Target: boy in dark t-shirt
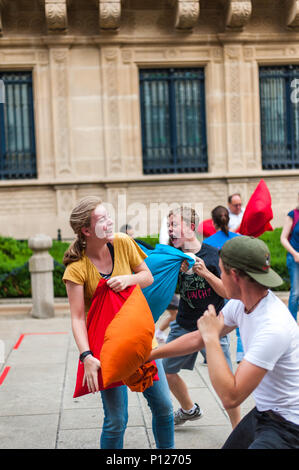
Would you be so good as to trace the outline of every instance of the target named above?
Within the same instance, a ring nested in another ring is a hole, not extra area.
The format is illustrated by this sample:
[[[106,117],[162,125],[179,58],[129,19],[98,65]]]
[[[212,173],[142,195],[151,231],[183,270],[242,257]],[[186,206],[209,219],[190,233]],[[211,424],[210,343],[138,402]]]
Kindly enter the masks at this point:
[[[176,320],[170,324],[170,332],[166,342],[168,342],[197,329],[197,321],[204,313],[210,304],[214,305],[218,314],[223,307],[226,294],[223,284],[220,278],[219,257],[217,248],[203,244],[197,239],[195,232],[198,222],[198,217],[194,209],[187,207],[182,207],[170,213],[168,219],[169,235],[170,241],[173,246],[187,253],[191,253],[197,257],[192,272],[179,272],[179,285],[180,301]],[[174,414],[175,425],[180,425],[189,420],[195,420],[201,418],[202,412],[198,404],[192,401],[185,383],[178,373],[183,369],[193,370],[198,352],[185,356],[164,358],[163,363],[170,389],[179,402],[181,406]],[[231,410],[227,410],[233,427],[237,425],[240,420],[240,407]],[[223,337],[220,342],[228,363],[232,367],[230,358],[228,337]]]
[[[193,331],[197,329],[197,321],[199,317],[201,317],[210,304],[214,304],[217,313],[224,307],[224,298],[218,295],[204,277],[200,276],[195,273],[188,275],[183,272],[180,272],[179,277],[179,283],[180,301],[177,319],[177,323],[184,328],[190,331]],[[206,267],[211,273],[220,278],[219,259],[218,250],[215,248],[208,245],[202,244],[201,248],[195,255],[205,262]]]

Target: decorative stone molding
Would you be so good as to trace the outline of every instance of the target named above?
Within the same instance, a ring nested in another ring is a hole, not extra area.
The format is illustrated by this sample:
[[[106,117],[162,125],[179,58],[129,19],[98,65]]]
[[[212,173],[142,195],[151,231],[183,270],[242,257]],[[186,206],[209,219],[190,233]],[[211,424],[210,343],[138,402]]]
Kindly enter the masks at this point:
[[[110,30],[114,31],[118,29],[120,25],[121,11],[121,0],[99,0],[99,19],[100,29],[105,30]]]
[[[286,0],[285,5],[286,3],[286,16],[287,14],[286,21],[286,26],[291,29],[299,29],[299,1],[297,0]]]
[[[195,25],[199,17],[200,11],[200,0],[174,0],[173,4],[174,4],[176,8],[176,12],[175,27],[180,30],[191,30]]]
[[[62,33],[66,32],[67,28],[67,0],[45,0],[45,12],[47,25],[49,33]]]
[[[237,31],[242,31],[250,19],[252,12],[252,0],[228,0],[225,24],[226,29]]]

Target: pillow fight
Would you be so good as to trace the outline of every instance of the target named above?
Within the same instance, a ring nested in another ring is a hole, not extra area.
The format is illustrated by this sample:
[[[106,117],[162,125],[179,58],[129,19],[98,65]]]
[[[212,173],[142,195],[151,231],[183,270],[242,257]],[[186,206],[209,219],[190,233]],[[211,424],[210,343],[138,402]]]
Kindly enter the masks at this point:
[[[128,417],[128,390],[144,394],[152,415],[152,429],[157,449],[175,449],[175,427],[201,418],[204,412],[199,403],[194,402],[180,373],[185,369],[193,371],[199,351],[207,365],[210,381],[228,415],[232,430],[222,449],[299,449],[299,331],[297,321],[299,302],[299,205],[288,213],[281,236],[281,244],[287,249],[287,265],[290,275],[291,286],[288,307],[270,290],[281,285],[283,280],[271,267],[271,254],[266,244],[258,237],[266,230],[271,230],[271,199],[267,198],[267,188],[262,180],[244,209],[239,194],[230,195],[227,208],[220,205],[213,209],[210,220],[200,221],[195,209],[183,205],[169,212],[162,224],[159,243],[155,248],[138,239],[129,225],[122,227],[119,233],[114,233],[113,224],[102,200],[95,196],[88,196],[79,201],[70,214],[70,224],[76,238],[64,255],[65,271],[63,277],[70,305],[72,329],[79,354],[77,375],[74,397],[99,392],[103,403],[104,415],[100,439],[100,449],[123,449]],[[235,330],[237,335],[237,367],[233,368],[230,350],[230,333]],[[240,405],[252,394],[256,406],[241,419]],[[172,394],[180,404],[178,411],[173,409]],[[169,315],[161,317],[166,310]]]

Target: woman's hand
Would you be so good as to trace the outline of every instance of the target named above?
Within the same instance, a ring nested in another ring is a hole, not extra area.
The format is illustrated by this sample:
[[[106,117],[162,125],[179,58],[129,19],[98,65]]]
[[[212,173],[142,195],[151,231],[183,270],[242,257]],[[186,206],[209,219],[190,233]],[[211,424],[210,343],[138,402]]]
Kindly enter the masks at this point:
[[[189,268],[189,264],[187,260],[185,260],[181,263],[180,272],[187,272]]]
[[[294,255],[294,259],[296,263],[299,263],[299,252],[296,252]]]
[[[126,275],[122,275],[118,276],[112,277],[107,281],[107,285],[115,292],[119,292],[123,290],[130,285],[131,285],[130,280],[132,276]]]
[[[82,386],[87,385],[89,392],[90,392],[94,393],[99,391],[98,376],[98,372],[101,366],[100,361],[96,358],[91,355],[88,355],[84,360],[83,365],[84,363],[84,374]]]

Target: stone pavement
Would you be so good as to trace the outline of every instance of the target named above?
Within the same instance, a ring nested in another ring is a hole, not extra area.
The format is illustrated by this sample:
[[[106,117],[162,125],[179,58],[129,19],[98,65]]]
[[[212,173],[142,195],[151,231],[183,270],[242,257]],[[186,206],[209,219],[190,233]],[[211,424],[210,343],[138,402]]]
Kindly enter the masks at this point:
[[[103,412],[100,396],[96,394],[73,399],[78,357],[77,349],[71,331],[69,314],[59,314],[51,319],[34,319],[27,315],[6,315],[0,314],[0,449],[98,449]],[[207,367],[202,365],[202,358],[199,353],[195,371],[186,371],[182,374],[188,385],[193,399],[200,404],[204,414],[200,420],[178,427],[175,432],[175,445],[177,449],[219,449],[231,431],[230,422],[219,400],[210,384]],[[129,422],[125,437],[124,449],[156,449],[151,428],[151,414],[143,395],[129,392]],[[254,404],[250,396],[242,406],[242,417]],[[234,361],[236,346],[236,337],[234,332],[230,335],[232,357]],[[178,407],[177,401],[173,398],[174,408]],[[4,355],[1,359],[1,350]]]

